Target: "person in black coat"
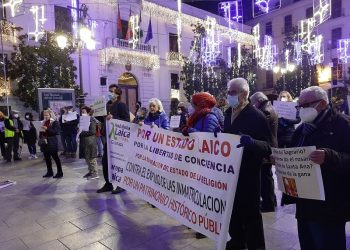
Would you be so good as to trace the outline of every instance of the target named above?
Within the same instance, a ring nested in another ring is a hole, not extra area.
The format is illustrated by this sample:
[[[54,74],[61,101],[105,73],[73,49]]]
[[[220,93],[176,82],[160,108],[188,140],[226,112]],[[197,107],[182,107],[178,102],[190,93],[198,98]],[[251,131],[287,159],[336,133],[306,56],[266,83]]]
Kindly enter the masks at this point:
[[[67,114],[65,115],[74,116],[75,119],[71,120],[65,120],[66,116],[62,116],[63,134],[64,132],[66,143],[66,157],[69,158],[69,157],[74,158],[76,157],[77,147],[77,142],[76,140],[78,132],[79,119],[80,119],[78,114],[74,112],[73,107],[68,105],[67,110]]]
[[[47,168],[47,173],[42,177],[46,178],[48,177],[59,178],[63,178],[63,173],[61,163],[58,154],[59,147],[58,146],[58,140],[57,136],[60,132],[59,122],[55,120],[55,116],[51,110],[45,110],[43,113],[44,118],[42,127],[44,130],[44,132],[40,132],[39,139],[39,146],[41,147],[41,151],[43,152]],[[55,162],[57,167],[57,171],[56,175],[53,175],[52,162],[51,157]]]
[[[6,150],[6,158],[7,162],[11,162],[12,154],[11,156],[13,150],[13,157],[14,161],[22,160],[20,156],[19,147],[20,140],[23,136],[22,132],[23,128],[23,124],[19,116],[19,112],[15,110],[12,110],[10,114],[9,118],[8,118],[4,120],[5,132],[5,136],[7,145]],[[7,136],[6,134],[6,130],[14,132],[13,136]]]
[[[126,104],[121,101],[122,89],[114,84],[109,86],[109,93],[110,99],[107,103],[107,111],[108,115],[106,117],[106,123],[111,119],[117,119],[125,121],[130,122],[130,115],[129,110]],[[105,143],[104,148],[104,152],[102,158],[103,176],[104,174],[105,183],[103,187],[97,190],[97,193],[107,192],[112,191],[112,194],[118,194],[126,190],[119,187],[117,187],[114,191],[112,183],[110,183],[108,173],[108,163],[107,146]],[[103,130],[106,135],[106,127]]]
[[[28,150],[30,154],[29,159],[36,159],[38,158],[36,154],[36,148],[37,136],[37,132],[32,122],[33,121],[33,117],[32,113],[27,112],[26,114],[25,112],[25,119],[23,123],[23,131],[24,143],[26,143],[28,147]]]
[[[317,150],[311,153],[310,160],[320,165],[323,181],[325,193],[325,201],[296,198],[296,216],[298,223],[298,232],[300,244],[302,250],[318,249],[330,249],[345,250],[346,246],[345,227],[346,221],[350,221],[350,186],[349,182],[350,176],[350,123],[349,118],[342,114],[336,112],[330,107],[327,93],[321,88],[317,86],[313,86],[301,91],[299,100],[300,116],[303,123],[296,130],[292,138],[292,147],[311,146],[316,146]]]
[[[225,113],[224,132],[232,134],[241,135],[241,146],[244,146],[243,154],[233,208],[229,231],[231,239],[227,244],[226,249],[265,249],[265,244],[262,218],[260,210],[260,171],[264,159],[270,155],[271,151],[270,145],[272,141],[272,136],[267,119],[262,112],[258,110],[248,102],[249,86],[246,80],[242,78],[235,78],[228,83],[228,99],[229,107]]]
[[[272,164],[269,157],[268,159],[264,159],[263,165],[261,169],[261,196],[262,200],[261,205],[261,212],[274,212],[277,205],[277,201],[275,193],[275,188],[272,170]],[[278,147],[277,137],[278,121],[278,116],[267,96],[261,92],[255,92],[250,98],[252,105],[262,112],[266,117],[268,121],[270,129],[272,133],[272,147]]]

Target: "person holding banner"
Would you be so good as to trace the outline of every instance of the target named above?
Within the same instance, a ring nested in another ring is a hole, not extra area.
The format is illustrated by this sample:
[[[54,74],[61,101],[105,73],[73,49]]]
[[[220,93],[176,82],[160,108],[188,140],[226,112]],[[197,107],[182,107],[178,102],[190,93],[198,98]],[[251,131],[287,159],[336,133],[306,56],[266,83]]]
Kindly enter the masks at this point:
[[[261,196],[262,200],[261,205],[261,212],[274,212],[277,205],[277,201],[275,193],[275,188],[273,175],[272,170],[272,164],[269,157],[268,159],[264,159],[263,165],[261,169]],[[278,116],[268,98],[264,93],[260,92],[255,92],[250,98],[252,105],[262,112],[266,117],[268,121],[272,134],[272,147],[278,147],[277,137],[278,121]]]
[[[106,117],[106,122],[112,119],[116,119],[125,121],[130,122],[130,115],[129,110],[126,104],[121,101],[122,90],[118,85],[113,84],[109,86],[109,92],[108,97],[109,101],[107,103],[107,110],[108,114]],[[123,188],[117,187],[114,191],[112,183],[109,181],[108,168],[108,162],[107,145],[104,145],[104,150],[102,158],[102,166],[105,183],[103,187],[97,190],[97,193],[108,192],[112,191],[112,194],[118,194],[125,191]]]
[[[298,232],[301,249],[306,250],[314,249],[321,250],[335,249],[339,250],[346,249],[345,223],[350,220],[350,186],[349,182],[350,174],[350,120],[344,115],[336,112],[329,104],[327,92],[320,87],[316,86],[312,86],[301,91],[299,102],[300,116],[302,123],[296,130],[292,138],[292,146],[296,147],[309,146],[316,146],[317,150],[311,153],[309,157],[312,162],[320,165],[325,194],[325,201],[296,198],[296,216],[298,224]]]
[[[162,104],[160,100],[156,98],[153,98],[149,100],[149,111],[148,115],[143,122],[139,123],[140,125],[144,124],[152,126],[150,127],[157,126],[158,128],[162,128],[164,129],[169,130],[170,128],[168,117],[164,111],[163,105]]]
[[[241,135],[240,143],[237,147],[244,147],[237,187],[229,229],[231,239],[227,244],[226,249],[265,249],[265,244],[262,218],[260,210],[260,172],[264,158],[267,158],[271,153],[270,145],[272,141],[272,134],[267,119],[264,114],[255,108],[250,104],[248,99],[249,93],[249,86],[247,81],[243,78],[236,78],[228,81],[228,102],[230,107],[225,112],[224,132],[232,134]]]
[[[89,172],[85,175],[84,176],[83,178],[87,178],[88,180],[95,179],[99,178],[97,168],[97,163],[96,159],[97,155],[96,140],[96,125],[94,117],[90,117],[90,121],[89,130],[87,131],[82,131],[79,136],[80,137],[79,150],[79,158],[81,159],[85,159],[86,163],[87,163]],[[81,108],[81,115],[85,117],[90,116],[91,112],[91,108],[85,106]]]

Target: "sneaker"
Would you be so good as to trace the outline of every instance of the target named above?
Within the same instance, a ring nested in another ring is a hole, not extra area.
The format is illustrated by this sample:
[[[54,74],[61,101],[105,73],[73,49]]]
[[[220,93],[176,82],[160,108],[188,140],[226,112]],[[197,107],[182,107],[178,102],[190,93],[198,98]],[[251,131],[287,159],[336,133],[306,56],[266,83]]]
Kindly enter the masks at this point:
[[[37,155],[33,155],[34,160],[35,159],[38,159],[38,156]]]
[[[109,183],[108,185],[107,182],[104,186],[96,191],[98,193],[109,192],[113,190],[113,185]]]
[[[27,158],[30,159],[34,159],[34,157],[35,156],[31,155]]]
[[[93,174],[89,174],[91,175],[86,178],[89,180],[96,179],[100,178],[99,177],[97,173],[91,173]]]
[[[119,194],[125,191],[126,191],[126,190],[118,186],[117,188],[116,186],[116,189],[112,191],[112,194]]]
[[[86,174],[82,177],[84,178],[87,178],[91,176],[91,173],[90,172]]]

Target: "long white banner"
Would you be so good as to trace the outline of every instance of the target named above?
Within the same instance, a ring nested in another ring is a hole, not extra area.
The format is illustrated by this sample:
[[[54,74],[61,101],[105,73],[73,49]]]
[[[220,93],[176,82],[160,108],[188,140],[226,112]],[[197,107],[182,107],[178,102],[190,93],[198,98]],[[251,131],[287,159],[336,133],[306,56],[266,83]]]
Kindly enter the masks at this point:
[[[239,144],[239,136],[227,134],[220,134],[216,137],[210,133],[193,133],[188,138],[181,134],[157,128],[152,128],[112,119],[107,125],[108,136],[109,178],[113,183],[135,194],[154,205],[183,224],[217,241],[219,249],[224,249],[227,241],[229,225],[239,172],[243,149],[235,147]]]

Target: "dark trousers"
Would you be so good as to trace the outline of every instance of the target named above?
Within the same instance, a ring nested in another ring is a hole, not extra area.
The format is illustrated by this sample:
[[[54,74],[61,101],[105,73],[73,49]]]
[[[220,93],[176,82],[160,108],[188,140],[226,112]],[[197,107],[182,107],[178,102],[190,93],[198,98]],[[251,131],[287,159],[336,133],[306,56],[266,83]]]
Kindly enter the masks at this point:
[[[66,134],[67,150],[68,153],[76,153],[77,149],[77,143],[76,141],[77,133],[73,132],[74,133],[70,132],[72,133]]]
[[[107,144],[105,143],[103,148],[102,165],[104,180],[105,178],[106,185],[113,185],[109,182],[108,171],[108,159],[107,148]]]
[[[15,133],[14,137],[12,137],[6,138],[7,145],[6,150],[6,159],[7,161],[11,161],[12,155],[12,150],[13,152],[13,158],[16,159],[20,158],[19,155],[18,151],[19,147],[19,142],[20,138],[18,133]]]
[[[66,137],[67,139],[66,133],[65,135],[64,131],[61,131],[60,135],[61,137],[61,141],[63,148],[63,152],[67,152],[67,142]]]
[[[53,174],[52,163],[51,156],[53,160],[54,159],[55,162],[57,167],[57,173],[59,174],[63,173],[62,170],[61,162],[58,156],[58,152],[57,151],[51,152],[53,151],[46,151],[45,153],[44,151],[44,156],[47,168],[47,173],[52,174]]]
[[[276,202],[276,196],[274,190],[275,189],[273,176],[272,169],[272,165],[270,164],[264,164],[261,168],[261,189],[262,207],[266,209],[272,209],[277,205]]]
[[[29,152],[31,155],[36,155],[36,144],[35,143],[33,144],[28,144],[30,143],[27,144]]]
[[[232,239],[227,243],[226,250],[233,250],[244,249],[248,248],[248,250],[265,249],[265,244],[263,227],[263,223],[261,213],[257,211],[253,213],[244,212],[234,209],[231,218],[229,232]]]
[[[5,141],[5,137],[4,132],[0,132],[0,145],[1,153],[2,157],[6,158],[6,152]]]
[[[323,222],[307,221],[298,219],[298,233],[301,250],[346,250],[346,243],[345,222]]]

